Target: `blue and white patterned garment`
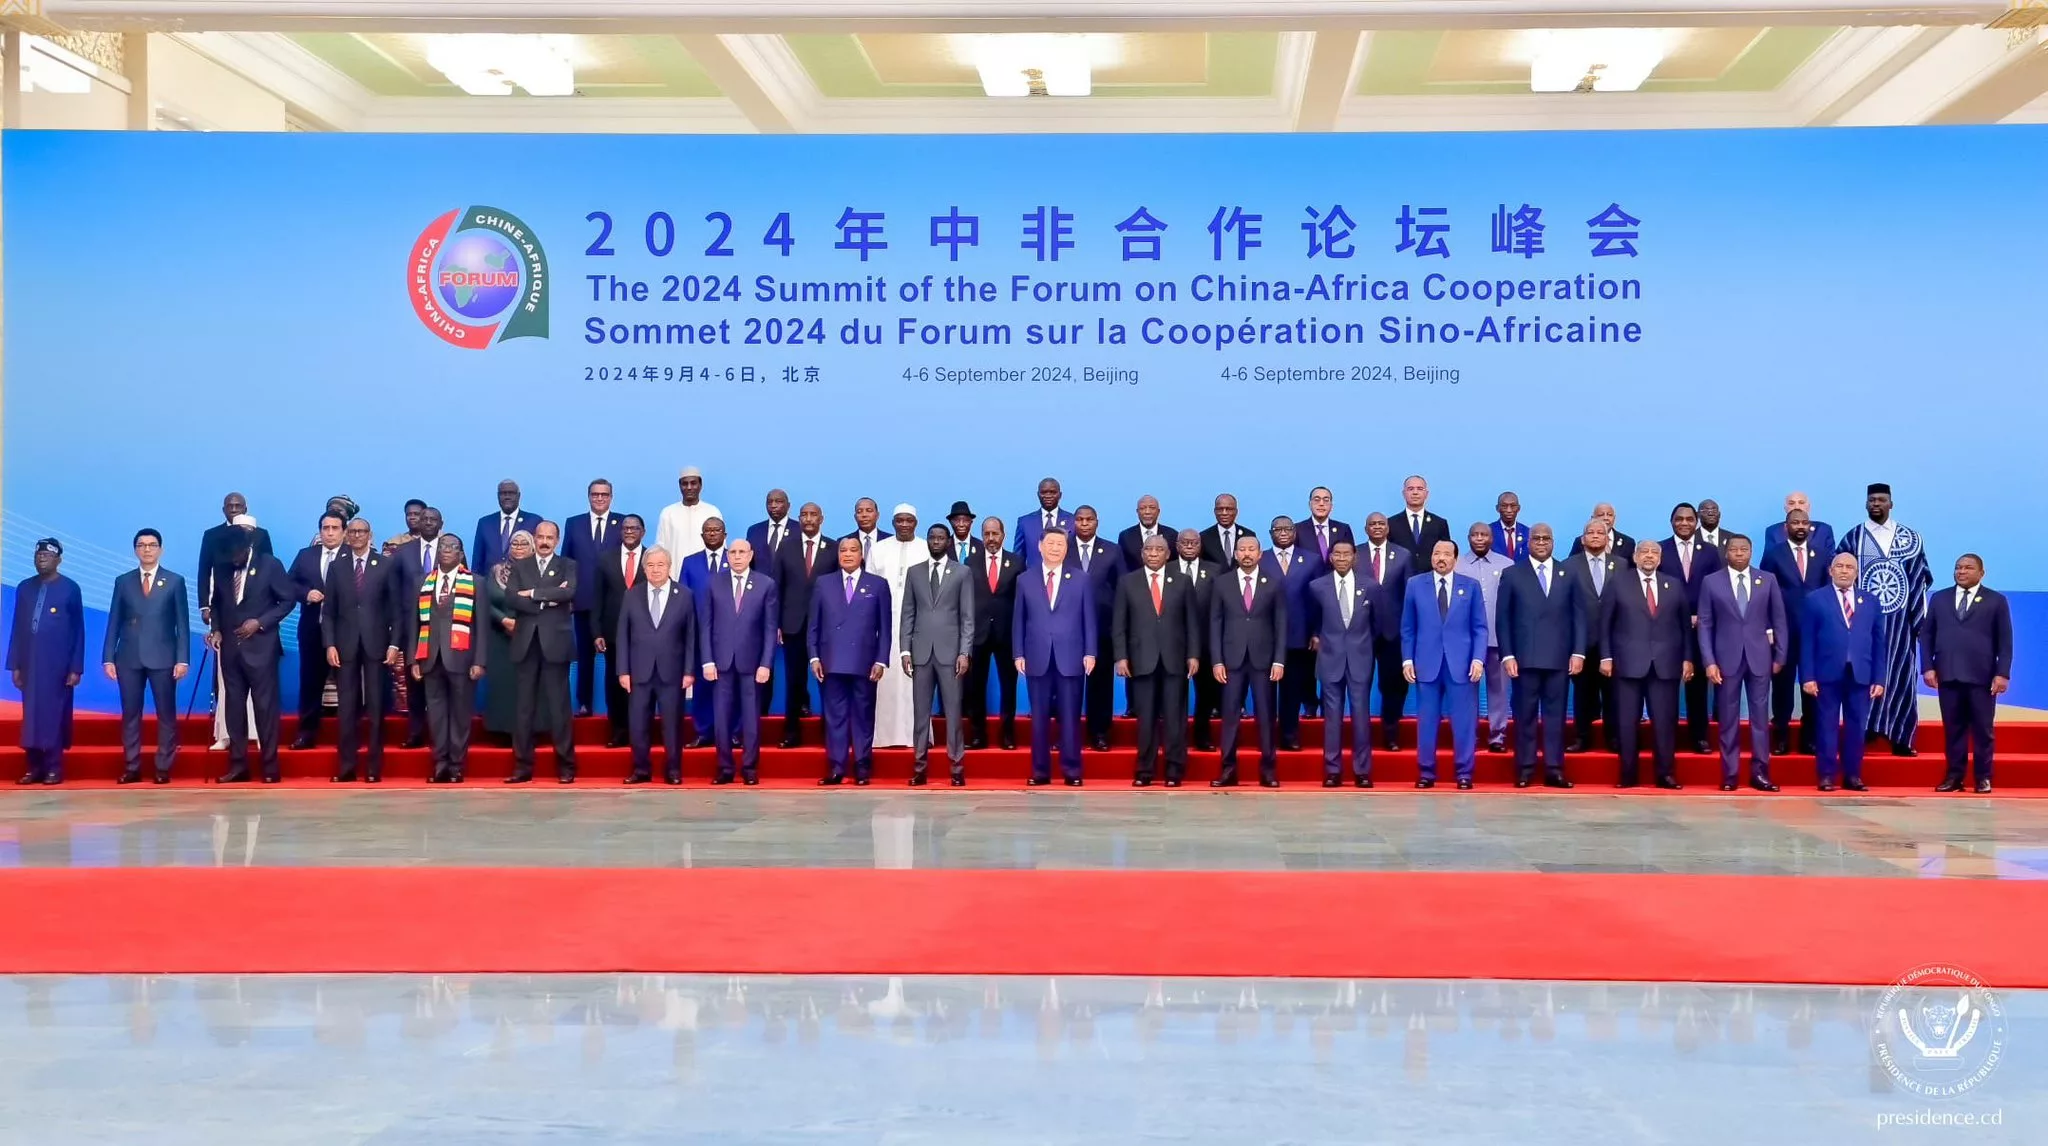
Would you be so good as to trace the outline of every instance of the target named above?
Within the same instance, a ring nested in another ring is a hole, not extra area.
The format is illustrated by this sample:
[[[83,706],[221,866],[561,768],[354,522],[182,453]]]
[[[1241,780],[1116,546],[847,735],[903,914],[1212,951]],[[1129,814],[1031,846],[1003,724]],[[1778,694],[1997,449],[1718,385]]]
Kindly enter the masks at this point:
[[[1854,554],[1859,564],[1858,586],[1879,603],[1885,616],[1887,657],[1884,696],[1872,706],[1867,727],[1897,744],[1910,744],[1918,725],[1917,676],[1915,671],[1917,636],[1924,620],[1933,579],[1924,552],[1923,541],[1916,531],[1896,522],[1888,550],[1866,521],[1851,529],[1840,539],[1837,552]]]

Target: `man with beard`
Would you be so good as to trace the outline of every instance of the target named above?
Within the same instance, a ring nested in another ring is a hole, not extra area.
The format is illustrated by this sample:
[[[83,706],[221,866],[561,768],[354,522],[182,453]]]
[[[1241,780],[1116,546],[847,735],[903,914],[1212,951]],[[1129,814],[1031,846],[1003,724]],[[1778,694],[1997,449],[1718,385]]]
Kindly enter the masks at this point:
[[[1932,577],[1919,533],[1893,520],[1890,485],[1874,482],[1867,487],[1866,520],[1848,531],[1839,542],[1839,551],[1856,557],[1859,565],[1859,586],[1877,601],[1885,616],[1887,650],[1883,697],[1872,704],[1869,720],[1869,730],[1888,739],[1893,755],[1907,757],[1918,755],[1913,743],[1918,721],[1917,697],[1914,682],[1914,646],[1925,620]]]

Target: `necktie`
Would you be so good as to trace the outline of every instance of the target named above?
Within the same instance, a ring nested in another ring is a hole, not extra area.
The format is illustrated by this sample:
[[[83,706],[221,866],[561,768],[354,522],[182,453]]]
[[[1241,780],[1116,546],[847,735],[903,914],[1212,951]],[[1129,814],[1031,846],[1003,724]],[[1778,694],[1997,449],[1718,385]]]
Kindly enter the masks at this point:
[[[1353,601],[1349,575],[1337,579],[1336,586],[1337,594],[1339,599],[1341,620],[1344,627],[1348,628],[1351,622],[1353,614]]]
[[[1056,527],[1056,514],[1052,511],[1046,511],[1044,517],[1044,529],[1050,531]]]
[[[334,555],[333,551],[323,549],[321,558],[320,575],[320,580],[324,585],[327,573],[333,559]]]
[[[1682,542],[1679,547],[1682,570],[1682,578],[1689,580],[1689,573],[1691,553],[1691,544]]]
[[[848,574],[845,579],[845,597],[846,603],[850,604],[854,598],[855,594],[856,578],[854,574]]]
[[[1802,583],[1806,575],[1806,557],[1803,545],[1795,545],[1794,548],[1795,562]]]
[[[1604,578],[1607,567],[1603,559],[1595,557],[1589,559],[1588,563],[1591,573],[1596,596],[1604,592]]]
[[[1376,583],[1383,581],[1382,552],[1381,547],[1375,546],[1372,555],[1373,575]]]
[[[1329,552],[1328,529],[1326,524],[1318,523],[1317,528],[1317,534],[1319,549],[1323,557],[1327,560]]]
[[[768,548],[772,551],[778,549],[783,526],[779,523],[771,523],[768,538]]]
[[[593,540],[601,546],[604,520],[603,516],[593,514],[592,530]]]
[[[1155,611],[1155,615],[1163,615],[1163,605],[1160,576],[1156,570],[1149,574],[1151,597]]]
[[[444,571],[439,580],[439,587],[437,598],[440,603],[445,605],[450,600],[452,585],[452,577]]]
[[[430,541],[422,540],[420,544],[419,561],[423,569],[431,568],[433,562],[432,557],[432,545]]]
[[[871,543],[871,537],[865,533],[861,533],[861,546],[864,562],[868,555]]]
[[[1286,551],[1281,551],[1276,554],[1279,567],[1281,572],[1284,577],[1288,571],[1290,552]]]
[[[651,588],[651,618],[656,627],[660,626],[665,606],[665,586],[656,586]]]
[[[1550,590],[1550,565],[1546,562],[1538,565],[1539,577],[1543,593],[1547,597]]]
[[[1437,588],[1437,600],[1440,618],[1447,617],[1450,605],[1447,578],[1439,576]]]
[[[715,551],[708,554],[708,560],[709,568],[711,572],[719,572],[722,568],[721,551]]]
[[[1960,590],[1957,607],[1957,611],[1959,618],[1967,615],[1972,604],[1972,593],[1968,590]]]
[[[354,564],[354,587],[360,599],[365,587],[365,560],[360,556],[356,556]]]
[[[240,604],[243,600],[247,574],[247,566],[237,567],[235,575],[235,603]]]
[[[1419,513],[1411,513],[1411,535],[1418,543],[1421,538],[1422,532],[1422,528],[1421,524],[1422,518]]]
[[[931,595],[936,599],[940,585],[942,566],[938,561],[932,561],[930,572],[930,585]]]
[[[970,554],[969,542],[963,540],[958,543],[958,561],[964,565]]]
[[[805,570],[807,575],[811,573],[814,565],[815,549],[815,538],[807,537],[805,541]]]
[[[1080,562],[1084,570],[1084,572],[1088,570],[1092,556],[1092,544],[1084,543],[1080,548]]]
[[[735,612],[738,613],[741,609],[745,591],[745,582],[742,577],[736,576],[733,579],[733,593],[735,605]]]
[[[153,573],[146,570],[142,574],[142,591],[145,597],[148,597],[151,593],[153,585]]]
[[[637,578],[637,570],[639,559],[639,550],[636,548],[627,552],[624,577],[625,585],[629,589],[633,587]]]
[[[1055,602],[1056,571],[1048,570],[1046,578],[1046,593],[1049,605]]]
[[[988,561],[988,580],[989,588],[992,593],[997,591],[999,583],[1000,557],[994,553],[990,553]]]
[[[502,515],[500,544],[502,549],[509,549],[509,539],[513,529],[513,517],[510,513]]]
[[[1254,599],[1254,580],[1250,574],[1246,574],[1242,576],[1243,595],[1243,604],[1247,611],[1252,610]]]
[[[1846,627],[1853,622],[1854,610],[1853,599],[1848,591],[1842,590],[1839,594]]]
[[[1746,573],[1741,573],[1736,576],[1736,598],[1739,615],[1745,617],[1750,599],[1750,589]]]
[[[1649,615],[1653,618],[1657,616],[1658,608],[1653,579],[1646,574],[1643,579],[1643,589]]]

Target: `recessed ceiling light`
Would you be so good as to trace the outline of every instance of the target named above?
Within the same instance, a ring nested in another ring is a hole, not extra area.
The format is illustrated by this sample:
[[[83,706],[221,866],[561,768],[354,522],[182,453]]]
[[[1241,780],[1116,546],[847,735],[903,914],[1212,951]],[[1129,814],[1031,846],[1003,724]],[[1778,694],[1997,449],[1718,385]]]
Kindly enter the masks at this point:
[[[440,34],[427,36],[427,62],[469,95],[511,95],[515,85],[533,96],[563,96],[575,94],[575,81],[569,37],[561,35],[480,34]]]
[[[1667,54],[1670,34],[1660,29],[1572,29],[1537,32],[1531,64],[1531,89],[1538,92],[1611,91],[1637,91]]]
[[[991,97],[1062,96],[1088,96],[1092,90],[1091,51],[1087,36],[1079,34],[1031,34],[985,34],[966,37],[968,52],[979,74],[986,94]]]

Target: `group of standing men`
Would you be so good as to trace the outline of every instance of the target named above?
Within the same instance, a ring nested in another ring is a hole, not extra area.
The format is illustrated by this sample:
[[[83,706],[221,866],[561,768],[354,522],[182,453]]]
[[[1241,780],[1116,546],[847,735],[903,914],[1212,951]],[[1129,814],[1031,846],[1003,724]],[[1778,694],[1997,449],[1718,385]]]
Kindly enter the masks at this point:
[[[1762,544],[1723,527],[1714,501],[1677,506],[1664,542],[1628,537],[1602,502],[1562,558],[1549,525],[1523,525],[1513,492],[1458,545],[1419,475],[1404,481],[1401,510],[1367,517],[1361,543],[1323,486],[1310,491],[1307,518],[1274,517],[1265,543],[1237,520],[1236,498],[1220,494],[1208,529],[1171,530],[1149,494],[1113,543],[1092,506],[1065,510],[1060,482],[1048,477],[1013,529],[958,502],[920,538],[915,507],[896,505],[886,532],[872,498],[855,503],[856,531],[830,539],[819,507],[771,490],[765,519],[731,540],[694,467],[684,469],[650,547],[641,517],[613,512],[608,481],[588,484],[589,510],[558,526],[523,508],[518,484],[504,481],[468,552],[422,501],[407,506],[407,532],[378,547],[348,498],[331,499],[315,540],[284,567],[237,494],[202,542],[199,588],[207,645],[219,652],[229,768],[222,782],[248,781],[252,737],[265,782],[277,780],[279,625],[300,609],[300,750],[314,746],[323,689],[332,676],[341,728],[336,782],[356,779],[363,722],[368,721],[367,781],[380,780],[387,681],[409,709],[412,744],[433,743],[436,782],[463,782],[475,685],[489,671],[517,681],[513,784],[532,780],[537,732],[551,734],[559,782],[576,778],[570,716],[592,710],[601,656],[613,745],[633,745],[633,783],[651,782],[655,718],[663,732],[663,779],[680,784],[684,693],[702,747],[717,747],[716,782],[753,781],[778,660],[786,683],[784,747],[798,745],[814,679],[820,686],[829,784],[869,782],[875,745],[911,745],[916,786],[926,782],[934,700],[944,715],[950,782],[964,784],[965,751],[987,746],[990,684],[998,695],[999,743],[1013,748],[1018,677],[1030,696],[1033,784],[1051,784],[1055,750],[1065,784],[1082,783],[1082,743],[1106,750],[1119,678],[1140,731],[1135,785],[1183,783],[1189,747],[1211,749],[1210,720],[1220,717],[1218,788],[1238,784],[1238,735],[1248,706],[1255,723],[1260,784],[1277,787],[1276,750],[1298,748],[1302,712],[1323,716],[1325,786],[1343,784],[1343,715],[1351,712],[1351,782],[1371,787],[1373,684],[1383,716],[1400,713],[1415,689],[1421,788],[1435,785],[1440,720],[1450,719],[1455,783],[1471,787],[1484,691],[1488,747],[1502,752],[1514,714],[1517,786],[1564,786],[1567,721],[1576,751],[1591,749],[1596,718],[1621,758],[1621,786],[1637,783],[1646,712],[1657,785],[1674,789],[1680,701],[1695,751],[1707,751],[1708,714],[1718,712],[1724,791],[1737,788],[1743,701],[1752,715],[1751,787],[1771,791],[1770,755],[1785,752],[1798,693],[1802,744],[1819,756],[1822,787],[1858,790],[1865,727],[1912,755],[1915,650],[1950,729],[1946,791],[1958,788],[1973,747],[1978,791],[1990,790],[1992,709],[2010,674],[2010,614],[1972,554],[1958,560],[1952,594],[1929,609],[1930,576],[1918,534],[1892,520],[1889,488],[1870,486],[1866,519],[1837,542],[1796,492]],[[140,781],[143,694],[167,715],[188,665],[184,580],[160,565],[162,539],[146,528],[134,538],[139,567],[116,581],[103,663],[122,691],[127,782]],[[10,667],[25,695],[26,782],[56,782],[83,648],[63,649],[80,608],[54,539],[38,544],[36,576],[18,587]],[[177,750],[175,720],[161,720],[153,780],[166,783]],[[493,625],[509,635],[509,666],[489,663]],[[1397,747],[1399,720],[1380,720],[1381,744]]]

